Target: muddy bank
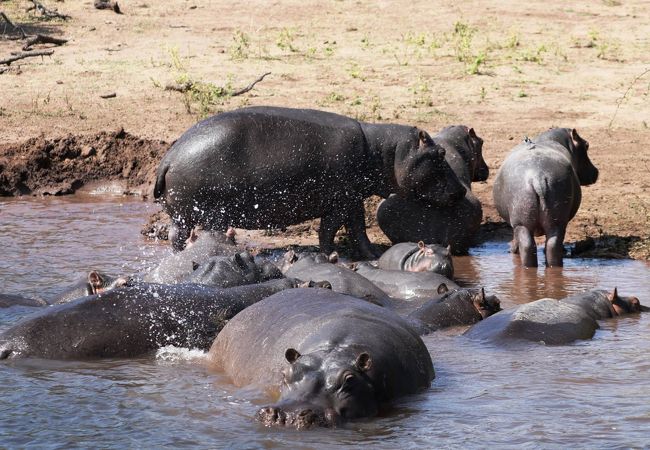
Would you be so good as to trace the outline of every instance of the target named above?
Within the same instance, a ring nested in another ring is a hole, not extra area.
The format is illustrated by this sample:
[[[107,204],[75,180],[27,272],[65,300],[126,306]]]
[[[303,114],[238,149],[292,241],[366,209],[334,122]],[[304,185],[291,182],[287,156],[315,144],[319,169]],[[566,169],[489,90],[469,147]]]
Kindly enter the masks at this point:
[[[31,138],[21,143],[0,144],[0,196],[39,195],[66,195],[82,190],[104,192],[127,193],[146,195],[151,191],[158,163],[171,144],[163,141],[142,139],[120,129],[113,132],[101,132],[90,135],[69,135],[65,137],[50,139],[43,136]]]

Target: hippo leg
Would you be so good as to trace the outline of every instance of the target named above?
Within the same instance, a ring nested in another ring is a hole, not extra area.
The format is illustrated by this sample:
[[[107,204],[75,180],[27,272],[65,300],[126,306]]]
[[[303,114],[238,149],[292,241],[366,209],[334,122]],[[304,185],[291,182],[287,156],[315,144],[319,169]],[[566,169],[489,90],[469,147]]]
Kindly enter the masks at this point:
[[[546,232],[546,242],[545,246],[546,266],[551,267],[563,267],[563,259],[564,249],[563,242],[565,234],[565,227],[559,227],[558,229],[552,230]]]
[[[517,248],[520,255],[521,263],[526,267],[537,267],[538,265],[536,246],[532,232],[522,225],[515,227],[513,234],[513,242],[512,246]]]
[[[359,257],[367,259],[375,259],[380,256],[373,250],[372,245],[366,233],[365,217],[363,201],[359,200],[348,210],[348,215],[345,221],[346,230],[350,239],[354,251],[357,252]]]
[[[334,249],[334,239],[337,232],[343,224],[343,219],[339,213],[334,212],[329,214],[323,215],[321,218],[319,230],[319,241],[320,251],[329,255]]]
[[[188,227],[183,224],[179,224],[173,220],[169,228],[168,237],[170,243],[175,251],[180,251],[185,248],[186,242],[190,235],[192,227]]]

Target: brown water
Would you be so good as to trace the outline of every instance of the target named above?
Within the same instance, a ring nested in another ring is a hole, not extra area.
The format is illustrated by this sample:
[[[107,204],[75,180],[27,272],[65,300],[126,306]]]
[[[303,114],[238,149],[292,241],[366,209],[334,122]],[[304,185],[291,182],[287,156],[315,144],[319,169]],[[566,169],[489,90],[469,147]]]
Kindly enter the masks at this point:
[[[322,448],[369,445],[373,448],[512,447],[558,448],[647,447],[650,443],[650,313],[639,316],[603,321],[595,339],[557,348],[534,344],[518,349],[503,349],[465,340],[460,327],[424,337],[433,357],[437,377],[429,390],[401,401],[384,416],[335,430],[296,431],[264,428],[252,419],[255,410],[267,400],[254,389],[238,389],[204,365],[202,352],[171,348],[160,352],[156,358],[83,362],[12,361],[0,365],[0,448],[114,448],[153,447]],[[140,226],[156,206],[131,198],[72,197],[0,201],[0,292],[50,296],[91,267],[114,273],[130,273],[148,267],[169,251],[166,247],[144,241],[139,234]],[[516,268],[505,243],[488,243],[472,251],[472,256],[455,259],[460,281],[486,287],[488,293],[497,293],[505,307],[543,297],[560,297],[586,289],[618,287],[621,294],[636,294],[644,304],[650,304],[650,266],[636,261],[569,259],[562,270]],[[33,311],[28,308],[0,309],[0,331]]]

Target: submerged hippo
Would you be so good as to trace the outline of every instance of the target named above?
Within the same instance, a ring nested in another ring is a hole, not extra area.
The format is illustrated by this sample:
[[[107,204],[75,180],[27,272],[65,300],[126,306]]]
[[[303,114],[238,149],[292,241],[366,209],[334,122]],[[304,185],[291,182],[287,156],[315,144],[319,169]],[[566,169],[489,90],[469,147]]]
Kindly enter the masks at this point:
[[[0,294],[0,308],[6,308],[14,306],[18,306],[39,307],[49,305],[46,301],[39,298],[30,298],[19,295],[11,294]]]
[[[405,300],[416,298],[431,298],[437,295],[442,294],[441,290],[458,289],[459,287],[455,282],[444,276],[437,273],[428,271],[422,272],[409,272],[401,270],[388,270],[380,269],[367,262],[356,263],[352,266],[353,270],[369,280],[388,295],[394,298]]]
[[[445,292],[437,299],[426,303],[409,314],[406,318],[417,321],[420,325],[420,334],[426,334],[444,328],[461,325],[470,325],[480,321],[500,311],[501,307],[499,299],[495,296],[486,296],[483,289],[457,289]]]
[[[348,117],[322,111],[273,107],[249,107],[220,114],[199,122],[180,137],[163,158],[157,172],[154,194],[171,218],[170,239],[176,248],[181,248],[191,228],[199,223],[208,229],[223,230],[230,226],[252,229],[284,227],[320,217],[319,243],[321,252],[329,253],[333,250],[335,233],[345,225],[353,248],[362,256],[372,259],[374,252],[365,231],[363,199],[375,194],[385,198],[394,193],[435,205],[450,205],[462,199],[466,191],[445,160],[445,150],[434,142],[427,132],[411,126],[363,123]]]
[[[255,385],[279,396],[278,402],[272,406],[261,408],[256,417],[265,425],[283,425],[304,428],[314,425],[333,426],[342,421],[376,415],[381,405],[401,396],[427,389],[434,377],[434,370],[428,350],[414,329],[404,320],[391,311],[352,297],[321,289],[292,289],[272,296],[242,311],[225,326],[210,349],[209,358],[216,368],[225,372],[237,386]]]
[[[489,170],[482,156],[483,140],[475,133],[474,129],[463,125],[458,125],[445,128],[433,138],[434,142],[444,148],[446,160],[466,190],[464,198],[454,205],[443,206],[427,205],[414,199],[408,199],[395,193],[380,204],[377,211],[377,220],[381,229],[393,243],[408,241],[420,241],[449,245],[454,254],[466,253],[478,230],[482,219],[482,209],[480,201],[471,191],[471,182],[488,180]]]
[[[437,273],[449,278],[453,278],[453,262],[451,256],[450,247],[446,248],[436,244],[426,245],[421,241],[417,243],[411,242],[407,242],[396,244],[389,248],[379,259],[377,263],[380,269],[389,270],[399,270],[415,272],[419,272],[428,271]]]
[[[216,256],[212,257],[195,269],[184,281],[185,282],[201,284],[224,288],[268,281],[272,279],[283,278],[284,276],[280,270],[270,262],[265,261],[258,264],[249,252],[242,252],[231,256]]]
[[[520,341],[529,341],[542,342],[549,345],[559,345],[592,338],[599,326],[597,320],[611,317],[623,313],[633,313],[645,310],[636,297],[619,297],[616,291],[608,295],[605,291],[591,291],[559,300],[546,298],[502,311],[472,326],[465,334],[470,338],[497,342]]]
[[[519,253],[522,265],[529,267],[537,267],[538,263],[534,236],[546,235],[545,253],[547,266],[563,266],[563,245],[567,224],[575,215],[581,203],[581,185],[589,185],[595,183],[598,177],[598,170],[591,162],[587,153],[590,144],[579,135],[575,129],[561,128],[554,128],[541,134],[532,141],[527,139],[511,151],[498,172],[494,183],[493,194],[496,208],[503,219],[513,227],[512,253]]]
[[[167,345],[191,348],[208,349],[214,338],[228,320],[240,311],[254,303],[277,292],[297,286],[296,280],[280,279],[265,283],[224,289],[192,284],[162,285],[144,283],[112,290],[102,294],[82,298],[67,304],[52,306],[32,315],[0,334],[0,359],[32,357],[49,359],[72,360],[115,357],[133,357],[145,354]]]
[[[144,282],[168,284],[181,282],[189,276],[199,265],[203,264],[213,256],[231,256],[241,251],[237,246],[234,239],[234,229],[231,228],[225,233],[199,229],[193,229],[187,240],[183,251],[169,255],[161,260],[158,266],[142,277]]]
[[[83,297],[97,294],[119,287],[127,285],[129,281],[126,277],[114,277],[99,271],[94,270],[89,272],[87,276],[81,277],[77,282],[73,283],[52,299],[51,304],[58,304],[67,303],[73,300]]]
[[[385,292],[368,279],[348,268],[335,264],[339,256],[334,252],[328,256],[322,253],[312,253],[308,252],[296,254],[292,249],[285,254],[282,269],[285,276],[297,278],[303,280],[328,281],[331,285],[333,291],[363,299],[381,306],[391,306],[391,300]]]

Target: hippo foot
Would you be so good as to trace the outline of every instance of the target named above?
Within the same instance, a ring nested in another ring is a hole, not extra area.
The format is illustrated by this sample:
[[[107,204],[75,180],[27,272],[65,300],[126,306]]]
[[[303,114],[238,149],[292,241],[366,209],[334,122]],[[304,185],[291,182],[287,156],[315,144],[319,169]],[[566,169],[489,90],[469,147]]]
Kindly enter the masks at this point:
[[[297,411],[286,412],[279,408],[268,406],[260,409],[255,416],[257,420],[267,427],[276,426],[285,426],[294,428],[298,430],[308,429],[313,426],[330,428],[336,426],[337,424],[334,414],[328,414],[322,411],[315,411],[311,409],[305,409]]]

